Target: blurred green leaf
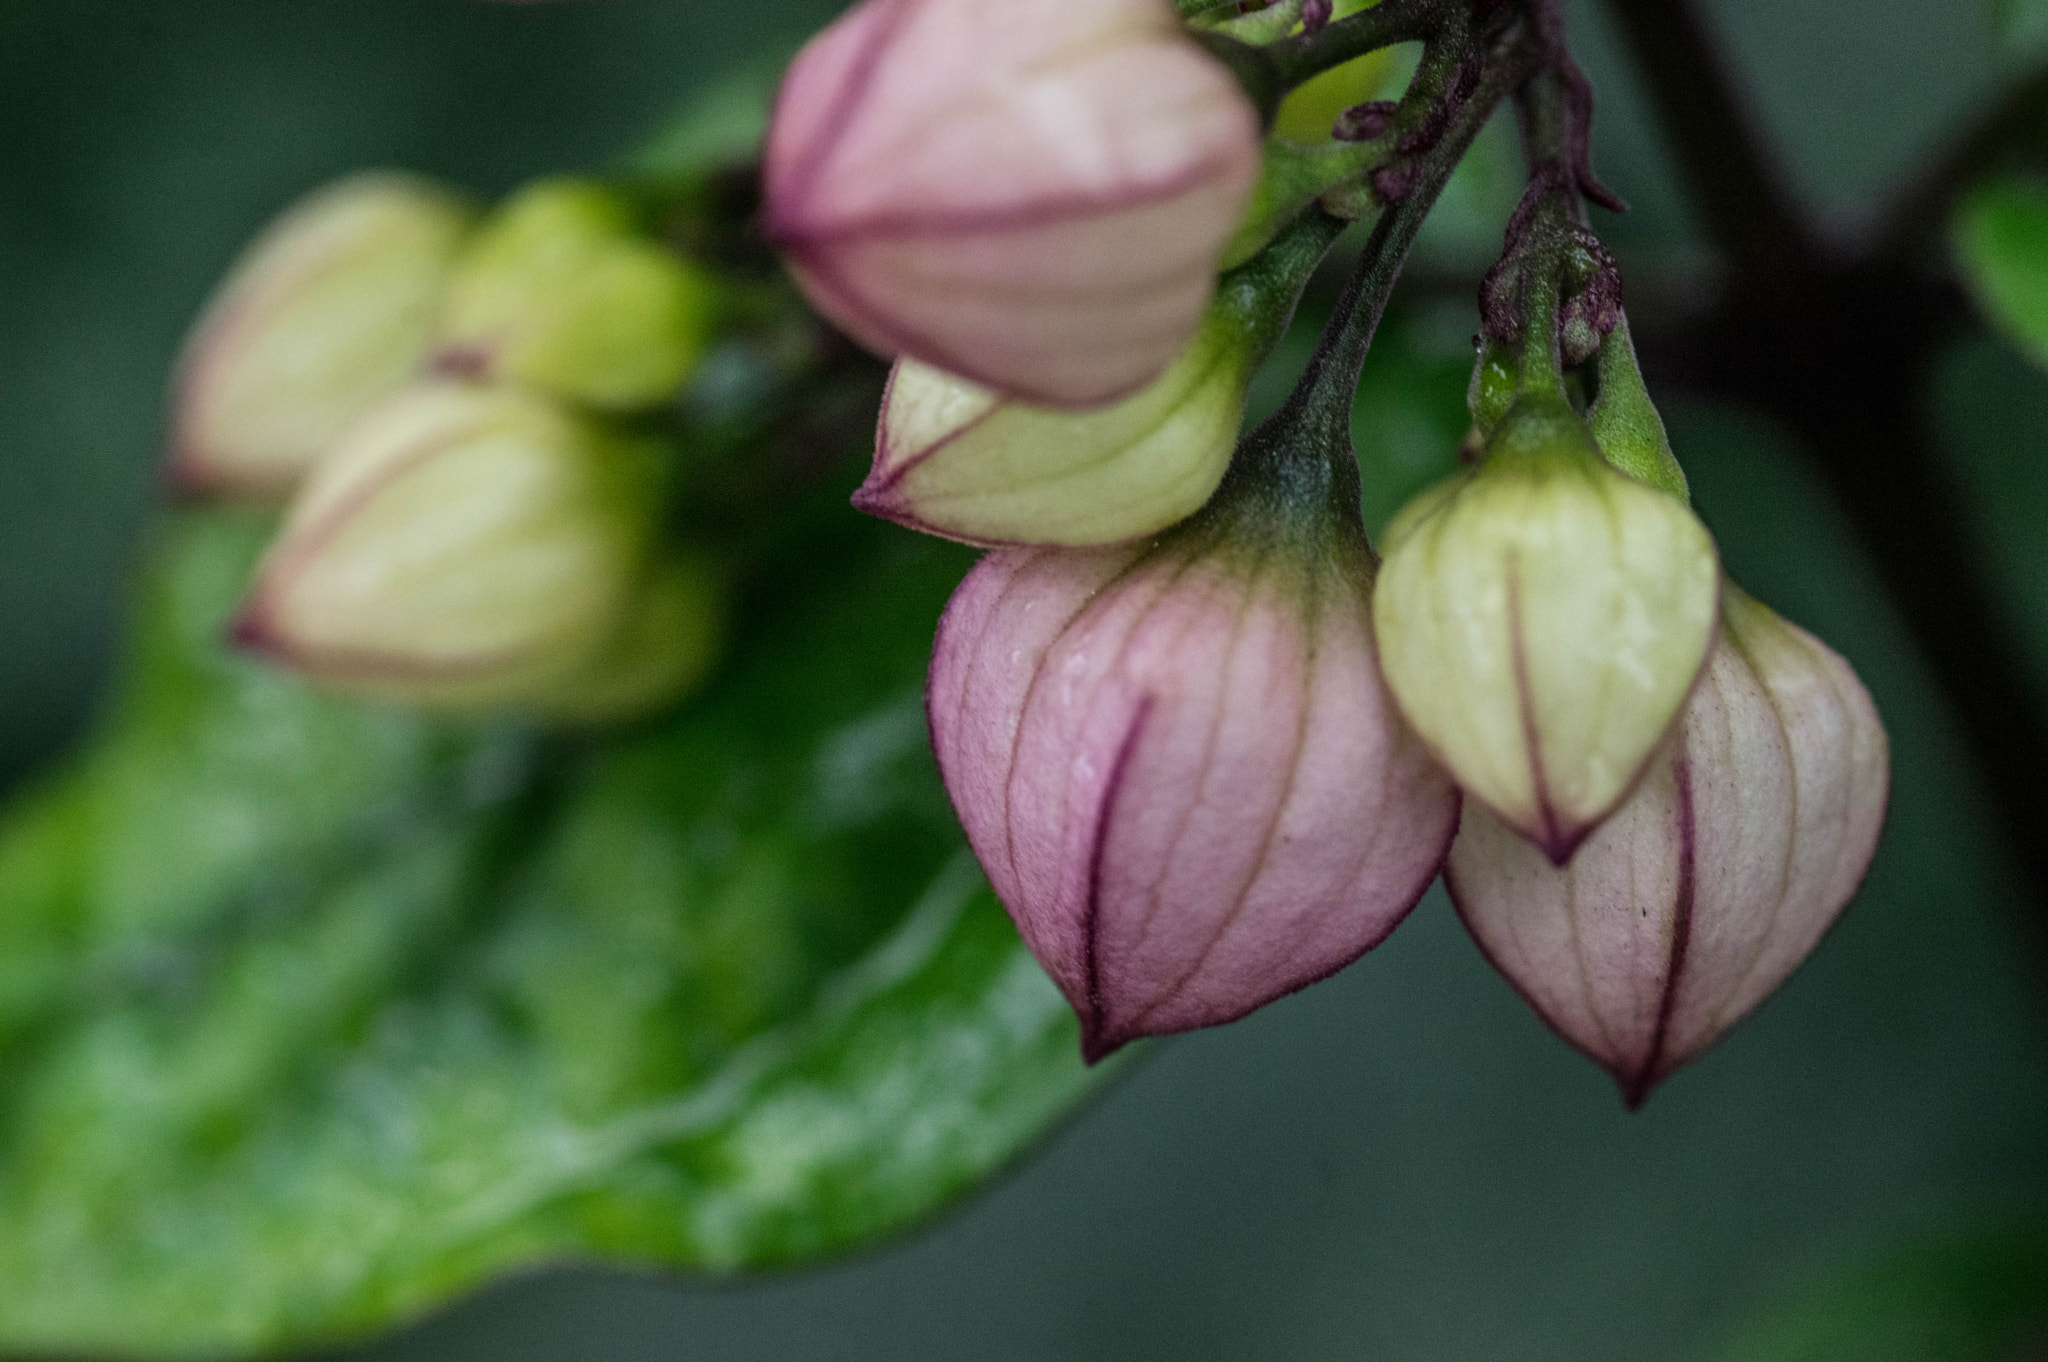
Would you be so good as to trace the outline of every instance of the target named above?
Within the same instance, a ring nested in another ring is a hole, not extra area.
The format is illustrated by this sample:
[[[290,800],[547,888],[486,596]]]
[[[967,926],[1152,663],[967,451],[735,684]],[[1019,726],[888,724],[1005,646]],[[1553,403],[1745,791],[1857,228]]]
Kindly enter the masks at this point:
[[[2000,46],[2010,54],[2027,54],[2036,51],[2048,40],[2048,0],[1986,0],[1991,24]]]
[[[2029,179],[2008,178],[1975,188],[1958,205],[1953,226],[1954,247],[1963,278],[1983,313],[2038,363],[2048,365],[2048,184]]]
[[[0,1349],[195,1354],[285,1346],[374,1328],[518,1266],[580,1258],[725,1271],[797,1262],[870,1242],[928,1213],[1001,1166],[1089,1087],[1068,1009],[1028,955],[964,850],[927,752],[919,688],[935,615],[965,562],[960,550],[841,517],[745,608],[754,623],[710,692],[670,720],[610,739],[565,740],[511,727],[457,727],[325,698],[215,645],[269,526],[258,516],[207,511],[170,520],[147,573],[137,650],[110,724],[79,762],[12,811],[0,840]]]
[[[2014,1362],[2042,1356],[2048,1345],[2048,1212],[2036,1205],[1959,1228],[1927,1234],[1804,1285],[1737,1333],[1728,1346],[1708,1355],[1716,1362]]]
[[[677,178],[701,175],[748,162],[760,153],[783,71],[794,52],[793,48],[755,57],[726,71],[695,94],[676,114],[621,163],[626,173],[655,178]]]

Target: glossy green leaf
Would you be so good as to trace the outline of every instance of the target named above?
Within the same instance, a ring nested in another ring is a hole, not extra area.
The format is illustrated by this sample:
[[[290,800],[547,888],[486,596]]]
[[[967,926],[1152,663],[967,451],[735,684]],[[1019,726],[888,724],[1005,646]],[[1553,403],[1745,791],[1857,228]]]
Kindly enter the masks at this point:
[[[899,1230],[992,1173],[1088,1087],[1069,1010],[1026,952],[964,850],[927,752],[919,690],[934,617],[965,559],[951,547],[837,516],[784,577],[743,604],[753,622],[711,689],[671,719],[608,739],[562,739],[511,727],[454,727],[320,696],[215,644],[268,527],[260,517],[206,511],[170,520],[148,568],[137,652],[103,736],[70,768],[10,813],[0,843],[0,1351],[206,1354],[283,1347],[376,1328],[520,1265],[578,1259],[723,1271],[803,1262]]]
[[[1953,229],[1956,258],[1970,292],[1985,315],[2036,362],[2048,366],[2048,185],[2037,180],[2012,178],[1983,185],[1965,197],[1957,207]]]
[[[1709,1355],[1713,1362],[2016,1362],[2042,1356],[2048,1348],[2048,1213],[2036,1203],[1959,1227],[1924,1234],[1804,1282]]]

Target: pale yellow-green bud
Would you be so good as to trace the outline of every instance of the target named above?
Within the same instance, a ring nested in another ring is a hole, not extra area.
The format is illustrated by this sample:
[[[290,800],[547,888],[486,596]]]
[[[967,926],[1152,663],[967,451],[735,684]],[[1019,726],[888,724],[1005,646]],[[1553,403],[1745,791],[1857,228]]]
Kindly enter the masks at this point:
[[[1387,680],[1407,717],[1464,788],[1560,863],[1630,791],[1669,732],[1700,672],[1716,633],[1720,567],[1711,537],[1683,502],[1609,466],[1581,419],[1565,405],[1523,399],[1510,410],[1488,443],[1481,466],[1421,495],[1390,526],[1374,600],[1377,639]]]
[[[1158,378],[1124,399],[1085,411],[1037,406],[910,359],[898,360],[883,402],[874,464],[853,502],[863,510],[924,531],[979,544],[1028,543],[1069,546],[1107,544],[1155,533],[1189,516],[1205,504],[1221,482],[1237,440],[1251,376],[1286,329],[1301,289],[1342,223],[1321,213],[1304,214],[1260,256],[1223,276],[1194,338]]]
[[[184,345],[173,394],[170,475],[181,488],[217,495],[280,499],[357,416],[413,379],[424,361],[455,255],[472,226],[473,212],[455,195],[428,180],[389,172],[353,176],[316,192],[287,211],[246,250],[217,291]]]
[[[572,180],[547,180],[518,193],[489,220],[458,264],[438,340],[437,364],[450,373],[522,384],[599,410],[618,411],[655,405],[674,394],[694,367],[708,342],[713,308],[710,282],[700,270],[643,235],[626,200],[600,185]]]
[[[573,723],[612,722],[652,712],[682,697],[704,679],[718,658],[726,627],[725,584],[716,566],[701,555],[679,553],[654,567],[634,590],[632,602],[613,636],[579,674],[558,685],[533,707],[550,718]]]
[[[544,397],[510,389],[435,382],[399,394],[361,421],[308,478],[262,564],[235,631],[237,639],[324,685],[384,700],[460,710],[545,704],[592,663],[623,627],[645,567],[657,499],[652,455]]]
[[[1185,518],[1206,503],[1223,476],[1238,435],[1254,354],[1229,323],[1212,320],[1165,373],[1139,392],[1107,407],[1077,412],[1034,406],[912,360],[898,361],[884,400],[873,469],[853,501],[862,510],[929,532],[973,543],[1106,544],[1153,533]]]

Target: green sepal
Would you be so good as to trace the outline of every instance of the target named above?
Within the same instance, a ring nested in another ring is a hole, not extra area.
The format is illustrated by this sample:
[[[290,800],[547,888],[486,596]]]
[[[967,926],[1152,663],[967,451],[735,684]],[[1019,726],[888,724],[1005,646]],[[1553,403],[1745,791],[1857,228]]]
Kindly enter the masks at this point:
[[[1671,446],[1662,418],[1650,398],[1636,358],[1626,317],[1604,338],[1597,355],[1598,395],[1586,418],[1603,456],[1616,468],[1689,504],[1689,484]]]

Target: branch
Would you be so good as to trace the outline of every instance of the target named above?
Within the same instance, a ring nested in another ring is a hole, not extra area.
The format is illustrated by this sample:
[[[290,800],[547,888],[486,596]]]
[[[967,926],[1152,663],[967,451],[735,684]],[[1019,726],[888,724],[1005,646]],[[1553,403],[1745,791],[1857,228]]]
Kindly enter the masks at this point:
[[[1692,0],[1608,0],[1643,73],[1647,87],[1689,187],[1696,208],[1715,240],[1739,272],[1773,277],[1813,270],[1821,253],[1741,105]]]
[[[2044,123],[2048,123],[2048,62],[2016,82],[1937,158],[1930,169],[1911,183],[1877,219],[1874,253],[1883,258],[1903,260],[1916,256],[1941,227],[1952,201],[1970,182],[1995,165],[2003,154],[2030,132],[2038,136]]]
[[[1272,46],[1267,50],[1289,88],[1320,72],[1383,47],[1430,38],[1442,24],[1445,5],[1439,0],[1382,0],[1378,5],[1329,24],[1314,33],[1305,33]]]

